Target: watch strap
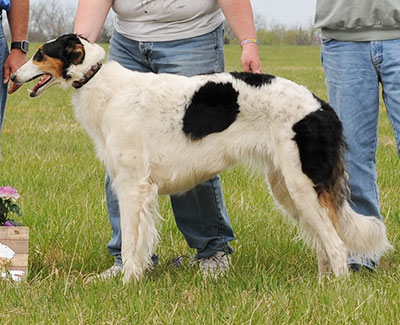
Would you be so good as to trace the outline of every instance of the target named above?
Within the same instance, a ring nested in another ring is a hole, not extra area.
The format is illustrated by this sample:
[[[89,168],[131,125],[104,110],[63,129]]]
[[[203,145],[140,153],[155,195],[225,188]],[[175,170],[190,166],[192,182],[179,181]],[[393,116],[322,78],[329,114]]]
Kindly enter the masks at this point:
[[[21,41],[15,42],[11,42],[11,49],[19,49],[25,53],[27,53],[29,50],[29,42],[25,40]]]

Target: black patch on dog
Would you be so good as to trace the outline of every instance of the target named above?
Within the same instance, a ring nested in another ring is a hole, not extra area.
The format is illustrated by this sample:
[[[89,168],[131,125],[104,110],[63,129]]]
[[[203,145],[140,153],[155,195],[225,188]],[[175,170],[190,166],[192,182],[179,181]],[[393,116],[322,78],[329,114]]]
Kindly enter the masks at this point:
[[[183,120],[183,132],[193,140],[198,140],[209,134],[222,131],[228,128],[235,120],[239,111],[239,104],[237,103],[238,93],[233,87],[231,83],[222,83],[208,82],[194,93],[191,103],[187,107]]]
[[[83,46],[80,40],[76,34],[67,34],[57,38],[56,40],[43,44],[42,49],[38,51],[35,55],[37,55],[39,60],[43,60],[43,55],[59,59],[63,62],[63,71],[62,71],[64,79],[69,79],[70,77],[66,72],[69,66],[79,58],[82,56],[82,52],[75,51],[77,45]],[[81,60],[82,62],[84,58],[84,54]]]
[[[316,111],[309,114],[304,118],[293,126],[293,130],[296,134],[294,139],[298,145],[302,167],[302,171],[311,179],[317,188],[321,188],[329,189],[334,182],[334,173],[335,169],[339,164],[339,160],[342,159],[342,154],[346,145],[343,138],[342,129],[342,124],[335,112],[329,104],[316,97],[321,104],[321,108]]]
[[[235,78],[243,81],[251,86],[256,87],[260,87],[266,84],[270,84],[276,77],[271,75],[265,74],[258,74],[247,72],[232,72],[231,75]]]
[[[82,45],[81,41],[79,39],[76,34],[68,34],[61,36],[54,40],[46,43],[44,43],[42,48],[45,55],[55,58],[57,58],[62,59],[65,54],[65,52],[64,54],[65,49],[73,47],[76,45]]]

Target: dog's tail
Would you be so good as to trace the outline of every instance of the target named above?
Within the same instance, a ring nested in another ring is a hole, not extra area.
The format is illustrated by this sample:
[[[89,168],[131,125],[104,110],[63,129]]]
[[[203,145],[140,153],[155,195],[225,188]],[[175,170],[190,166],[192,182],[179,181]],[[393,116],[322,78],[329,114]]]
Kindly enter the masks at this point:
[[[328,209],[329,216],[338,234],[343,241],[350,252],[362,254],[363,256],[372,258],[377,255],[379,256],[391,248],[387,238],[385,225],[378,217],[372,216],[366,216],[359,214],[352,209],[349,203],[349,196],[350,192],[347,183],[347,175],[344,169],[342,162],[335,169],[341,174],[330,187],[329,190],[323,189],[317,190],[318,194],[318,199],[321,205]]]
[[[353,210],[349,203],[350,199],[350,190],[348,184],[348,178],[343,157],[343,147],[333,168],[332,179],[322,187],[316,186],[318,197],[320,204],[328,209],[329,216],[338,234],[346,246],[349,252],[361,254],[365,257],[374,259],[376,255],[380,256],[386,251],[390,250],[392,247],[388,241],[384,222],[375,216],[365,216],[360,214]]]
[[[350,252],[361,253],[367,257],[371,257],[377,254],[381,254],[391,248],[386,235],[386,229],[384,223],[376,217],[359,215],[349,205],[350,193],[344,159],[344,153],[346,146],[343,136],[343,129],[340,120],[328,103],[316,98],[321,103],[321,108],[294,125],[293,129],[296,133],[294,140],[298,143],[303,172],[310,177],[314,184],[320,205],[326,208],[330,219],[338,234]]]
[[[379,256],[391,248],[387,238],[385,225],[378,217],[372,216],[366,216],[359,214],[353,210],[349,203],[350,197],[350,191],[348,185],[348,178],[343,160],[340,156],[338,163],[334,168],[334,172],[335,176],[332,178],[328,188],[316,187],[318,195],[318,199],[321,205],[328,209],[329,216],[338,234],[350,252],[361,254],[366,257],[372,258],[377,255]]]
[[[374,216],[366,216],[356,213],[350,206],[347,200],[344,200],[342,205],[339,210],[339,235],[347,247],[350,252],[361,253],[367,257],[379,256],[391,248],[386,235],[386,228],[383,221]]]

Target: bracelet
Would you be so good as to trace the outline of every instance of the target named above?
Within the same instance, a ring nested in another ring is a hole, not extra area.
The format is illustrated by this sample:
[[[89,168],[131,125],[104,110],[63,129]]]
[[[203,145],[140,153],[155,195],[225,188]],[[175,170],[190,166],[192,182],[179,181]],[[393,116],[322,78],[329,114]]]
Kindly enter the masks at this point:
[[[259,45],[259,41],[256,39],[246,39],[240,42],[241,47],[242,46],[246,44],[254,44]]]

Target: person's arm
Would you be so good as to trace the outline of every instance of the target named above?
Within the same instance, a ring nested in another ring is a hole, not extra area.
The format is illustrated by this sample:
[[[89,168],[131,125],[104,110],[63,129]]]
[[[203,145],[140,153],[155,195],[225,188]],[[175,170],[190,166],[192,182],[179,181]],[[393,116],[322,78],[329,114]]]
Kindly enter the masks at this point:
[[[254,23],[253,13],[250,0],[218,0],[219,5],[221,8],[229,25],[239,42],[251,39],[257,39]],[[243,45],[242,46],[242,51],[241,60],[243,71],[258,73],[261,73],[261,64],[258,52],[258,45],[254,43],[248,43]]]
[[[9,25],[11,34],[11,41],[14,42],[22,41],[27,39],[29,18],[29,0],[11,0],[11,5],[10,10],[7,15]],[[3,83],[6,84],[9,82],[11,74],[17,70],[21,66],[26,62],[26,53],[18,49],[12,49],[4,64],[4,68]],[[7,93],[11,93],[10,94],[16,91],[20,86],[12,82]]]
[[[74,29],[74,33],[83,36],[91,42],[95,42],[100,34],[104,24],[113,2],[113,0],[79,0],[78,6],[75,18]]]

